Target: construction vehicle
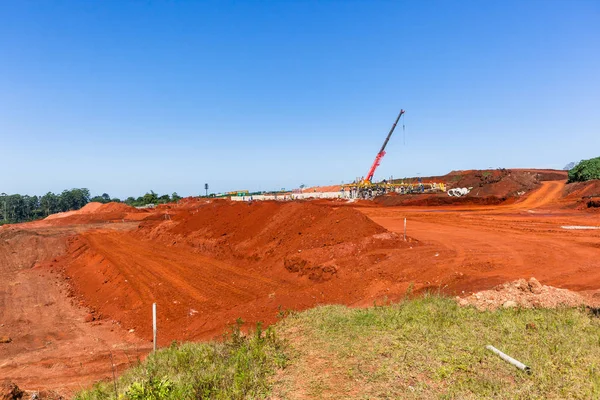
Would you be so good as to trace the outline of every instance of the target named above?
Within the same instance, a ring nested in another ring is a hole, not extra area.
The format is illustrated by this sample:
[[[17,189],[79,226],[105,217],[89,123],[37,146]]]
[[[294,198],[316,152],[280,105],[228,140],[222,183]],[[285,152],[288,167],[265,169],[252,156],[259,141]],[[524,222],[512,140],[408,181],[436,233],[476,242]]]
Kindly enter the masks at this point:
[[[401,117],[405,112],[403,109],[401,109],[382,146],[379,152],[378,152],[372,165],[363,181],[364,184],[372,184],[372,180],[375,172],[377,168],[380,164],[382,159],[385,155],[385,149],[391,137],[391,136],[395,129],[397,124]]]
[[[392,179],[382,181],[377,183],[373,182],[373,178],[376,171],[386,153],[385,149],[400,119],[404,115],[405,110],[401,109],[383,144],[367,174],[364,178],[357,178],[353,183],[342,185],[342,191],[348,194],[343,197],[356,198],[371,199],[379,195],[391,192],[395,192],[400,194],[445,191],[445,185],[434,183],[424,183],[419,180],[419,184],[401,182],[396,184]]]

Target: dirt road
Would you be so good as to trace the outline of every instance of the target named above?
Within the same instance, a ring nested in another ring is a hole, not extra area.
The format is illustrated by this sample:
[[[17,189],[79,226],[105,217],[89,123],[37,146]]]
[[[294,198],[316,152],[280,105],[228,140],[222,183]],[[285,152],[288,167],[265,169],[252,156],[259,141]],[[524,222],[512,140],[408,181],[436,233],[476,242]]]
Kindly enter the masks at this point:
[[[408,218],[408,233],[417,239],[438,249],[441,262],[437,262],[433,268],[424,264],[421,282],[430,282],[433,287],[447,286],[452,292],[473,291],[488,289],[496,284],[519,278],[535,277],[545,284],[575,290],[585,290],[600,289],[600,232],[592,230],[572,231],[560,228],[564,225],[600,225],[600,217],[596,214],[575,213],[551,209],[552,204],[557,203],[565,183],[559,182],[544,182],[541,188],[524,201],[506,206],[473,208],[469,210],[457,210],[450,207],[438,209],[378,208],[362,208],[361,211],[390,231],[403,232],[404,217]]]

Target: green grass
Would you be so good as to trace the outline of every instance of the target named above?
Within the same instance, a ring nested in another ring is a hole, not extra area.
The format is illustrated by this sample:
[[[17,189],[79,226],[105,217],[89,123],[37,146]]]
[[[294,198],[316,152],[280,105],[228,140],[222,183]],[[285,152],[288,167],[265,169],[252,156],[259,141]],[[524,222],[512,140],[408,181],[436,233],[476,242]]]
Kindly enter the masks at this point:
[[[274,398],[278,399],[317,398],[372,399],[376,398],[427,399],[479,399],[483,398],[564,399],[570,398],[600,399],[600,319],[582,308],[549,310],[503,309],[493,312],[480,312],[472,308],[461,308],[451,299],[435,296],[426,296],[398,304],[357,309],[340,306],[325,306],[289,315],[266,334],[254,334],[244,337],[235,331],[226,343],[183,344],[160,351],[119,379],[118,386],[123,399],[146,398]],[[531,367],[533,374],[527,375],[484,348],[489,343]],[[102,383],[92,390],[78,394],[80,399],[101,399],[114,397],[113,383]],[[139,395],[141,382],[163,396]]]
[[[168,348],[160,350],[150,355],[144,362],[125,373],[117,382],[118,398],[115,394],[114,382],[99,382],[92,389],[79,392],[75,398],[81,400],[110,399],[196,399],[200,398],[223,399],[264,398],[270,394],[269,379],[276,370],[285,367],[286,359],[282,349],[282,342],[277,339],[272,329],[268,329],[264,333],[258,325],[257,330],[246,336],[240,334],[239,324],[233,328],[230,336],[223,342],[173,344]]]
[[[430,296],[395,305],[358,309],[336,306],[319,307],[288,318],[277,326],[279,334],[288,338],[293,350],[290,368],[278,378],[274,391],[279,398],[296,398],[301,394],[309,398],[332,398],[367,399],[380,398],[451,399],[512,398],[535,399],[600,398],[600,322],[583,309],[536,310],[510,309],[493,312],[480,312],[472,308],[461,308],[451,299]],[[489,343],[533,368],[533,375],[527,375],[484,348]]]

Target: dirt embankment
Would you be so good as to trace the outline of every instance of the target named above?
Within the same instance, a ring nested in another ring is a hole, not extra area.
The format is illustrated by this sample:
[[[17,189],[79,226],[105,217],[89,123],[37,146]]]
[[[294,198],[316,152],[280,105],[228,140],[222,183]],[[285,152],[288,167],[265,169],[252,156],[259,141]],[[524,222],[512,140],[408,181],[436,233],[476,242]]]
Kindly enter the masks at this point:
[[[82,224],[93,224],[109,222],[139,221],[145,218],[149,215],[149,211],[137,209],[126,204],[112,202],[104,204],[96,202],[91,202],[79,210],[60,213],[50,215],[42,221],[37,223],[37,225],[56,226],[64,226]]]
[[[495,170],[479,170],[455,171],[443,176],[422,178],[422,182],[441,182],[446,184],[448,188],[471,188],[470,193],[463,197],[451,197],[444,193],[436,194],[422,194],[400,195],[390,194],[374,199],[377,204],[388,206],[433,206],[456,205],[488,205],[509,204],[518,200],[540,187],[541,182],[548,181],[567,180],[567,175],[566,171],[548,170],[502,169]],[[411,183],[418,182],[414,177],[403,181]]]
[[[75,230],[61,227],[51,227],[35,229],[23,228],[24,224],[0,228],[0,338],[0,380],[8,379],[18,384],[21,389],[45,393],[50,390],[67,397],[73,390],[111,374],[110,354],[111,350],[116,368],[121,371],[143,353],[133,350],[142,347],[136,337],[124,338],[118,327],[110,323],[104,324],[93,322],[94,317],[68,294],[71,290],[67,282],[54,270],[53,265],[67,249],[67,238],[75,234]],[[129,339],[138,344],[130,346],[126,344]],[[60,398],[50,396],[41,398]]]
[[[149,221],[141,224],[138,233],[139,237],[157,240],[169,245],[186,244],[197,251],[208,252],[215,256],[256,261],[265,259],[276,260],[291,254],[297,254],[299,250],[305,253],[346,243],[386,232],[384,228],[376,224],[361,213],[348,207],[337,208],[309,203],[264,201],[250,204],[246,203],[215,202],[189,211],[184,211],[174,214],[171,222],[159,221]]]
[[[600,211],[600,180],[593,180],[591,181],[570,183],[566,185],[563,194],[565,201],[569,203],[570,208],[576,208],[583,209],[587,208],[596,211]]]
[[[103,318],[117,319],[127,329],[134,329],[141,337],[150,338],[149,314],[152,302],[158,302],[162,341],[211,337],[219,334],[239,317],[251,323],[259,321],[273,322],[280,309],[304,309],[323,302],[340,302],[349,304],[370,298],[372,285],[381,272],[377,272],[380,263],[393,267],[392,255],[397,257],[410,246],[418,246],[416,242],[403,242],[397,234],[388,232],[358,211],[347,207],[338,208],[307,203],[255,202],[251,204],[217,201],[183,206],[173,206],[169,211],[169,218],[148,219],[133,232],[87,232],[70,241],[68,255],[59,260],[64,272],[70,279],[76,295]]]

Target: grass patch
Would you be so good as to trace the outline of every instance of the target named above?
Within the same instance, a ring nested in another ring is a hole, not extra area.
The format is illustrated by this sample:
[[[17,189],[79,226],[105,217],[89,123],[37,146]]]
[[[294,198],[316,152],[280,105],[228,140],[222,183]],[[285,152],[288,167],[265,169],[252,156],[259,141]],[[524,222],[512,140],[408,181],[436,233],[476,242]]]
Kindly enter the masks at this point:
[[[116,396],[114,382],[99,382],[92,389],[79,392],[75,398],[79,400],[120,399],[138,400],[147,399],[225,399],[264,398],[270,394],[269,380],[277,368],[284,368],[286,361],[282,343],[271,328],[263,332],[259,325],[255,331],[247,336],[241,335],[239,322],[224,342],[173,344],[169,347],[152,354],[141,364],[131,369],[118,379],[117,386],[118,397]]]
[[[398,304],[357,309],[340,306],[322,306],[300,313],[292,313],[266,332],[259,330],[246,336],[240,335],[238,325],[225,342],[175,344],[152,355],[143,363],[123,375],[118,381],[119,399],[183,399],[202,398],[225,399],[258,398],[293,399],[301,398],[362,399],[386,398],[419,399],[471,399],[490,398],[533,399],[600,398],[600,319],[582,308],[568,308],[552,310],[503,309],[493,312],[480,312],[472,308],[461,308],[451,299],[435,296],[426,296]],[[78,400],[115,398],[113,382],[99,383],[93,389],[79,393]],[[533,368],[532,375],[525,374],[484,348],[489,343]]]
[[[587,398],[600,398],[600,322],[583,309],[536,310],[516,309],[480,312],[472,308],[461,308],[451,299],[429,296],[395,305],[358,309],[336,306],[319,307],[290,317],[278,325],[278,332],[289,339],[294,351],[290,367],[279,377],[275,387],[276,396],[283,398],[297,398],[299,393],[307,397],[368,399],[375,398],[439,398],[443,399],[516,398]],[[534,373],[528,376],[484,348],[489,343],[531,367]]]

